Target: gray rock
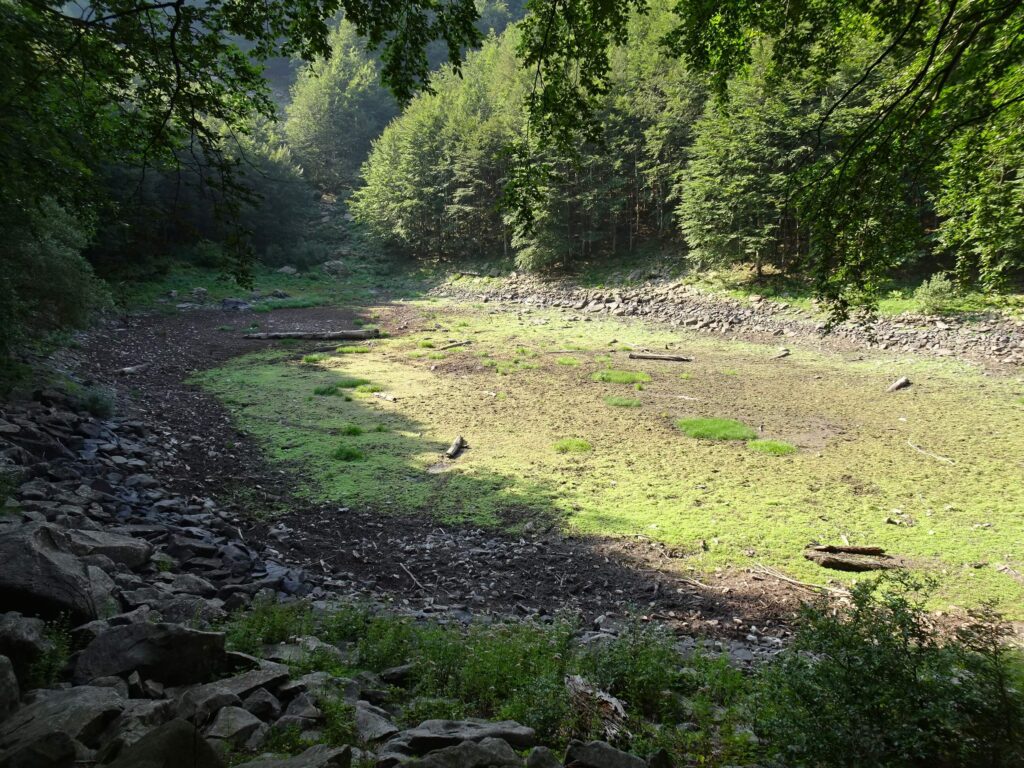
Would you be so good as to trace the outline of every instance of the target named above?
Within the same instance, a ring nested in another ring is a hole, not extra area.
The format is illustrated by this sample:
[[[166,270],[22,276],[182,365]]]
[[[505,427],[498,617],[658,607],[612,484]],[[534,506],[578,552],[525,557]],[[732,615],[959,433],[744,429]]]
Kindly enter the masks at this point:
[[[7,656],[0,655],[0,722],[16,709],[20,700],[20,689],[13,665]]]
[[[321,267],[324,273],[332,277],[342,277],[349,274],[350,272],[349,268],[340,260],[330,260],[323,263]]]
[[[489,722],[481,720],[464,720],[460,721],[438,720],[427,720],[416,727],[399,733],[389,744],[397,741],[403,743],[413,754],[420,755],[467,741],[479,742],[486,738],[495,738],[503,740],[516,749],[528,749],[535,746],[536,738],[534,730],[512,721]]]
[[[152,545],[145,540],[103,531],[69,530],[67,534],[72,551],[81,556],[98,554],[108,557],[113,561],[133,569],[140,567],[148,561],[153,551]]]
[[[171,591],[178,593],[186,593],[200,596],[206,598],[215,596],[217,591],[215,586],[205,579],[193,574],[180,574],[175,577],[170,585]]]
[[[504,740],[493,738],[484,738],[479,743],[468,741],[431,752],[417,762],[418,768],[521,768],[523,761]]]
[[[321,711],[316,707],[313,697],[307,693],[300,693],[290,702],[285,712],[285,715],[293,718],[300,718],[304,720],[313,721],[319,719],[322,715]]]
[[[388,712],[365,701],[356,702],[354,718],[356,730],[361,742],[371,743],[384,740],[396,734],[399,730],[390,719]]]
[[[225,665],[224,634],[198,631],[178,625],[162,623],[156,624],[141,623],[114,627],[101,634],[86,647],[77,660],[73,678],[78,684],[109,675],[126,675],[136,670],[144,677],[170,685],[186,685],[207,680]]]
[[[268,722],[276,720],[280,716],[282,709],[280,701],[271,693],[262,687],[247,696],[243,703],[244,708],[262,720]]]
[[[526,759],[526,768],[561,768],[561,762],[549,748],[542,746],[532,748]]]
[[[174,719],[174,708],[172,702],[165,700],[148,700],[128,699],[122,712],[108,728],[101,740],[103,744],[96,756],[97,762],[108,762],[121,754],[124,750],[137,742],[153,729]]]
[[[276,273],[291,276],[295,275],[299,272],[297,269],[289,265],[285,265],[276,270]]]
[[[31,523],[4,529],[0,534],[0,562],[4,563],[0,571],[0,603],[9,608],[52,618],[68,613],[74,621],[85,622],[98,617],[90,579],[85,566],[71,551],[71,546],[63,530],[51,524]]]
[[[205,725],[221,708],[238,706],[242,703],[239,696],[216,683],[195,687],[187,691],[182,695],[177,704],[178,717],[191,721],[200,726]]]
[[[309,748],[299,755],[289,758],[267,756],[235,766],[235,768],[350,768],[352,757],[351,747],[331,747],[327,745],[320,744]]]
[[[565,758],[564,764],[573,768],[646,768],[646,762],[637,756],[621,751],[602,741],[593,741],[586,743],[574,740],[568,746]]]
[[[66,754],[65,746],[70,743],[73,756],[76,751],[75,741],[89,748],[95,748],[107,727],[124,710],[125,702],[112,689],[85,686],[63,690],[45,691],[34,701],[23,706],[0,724],[0,766],[69,765],[71,761],[60,763],[33,762],[34,756],[48,754],[50,750],[59,755]]]
[[[206,730],[205,734],[208,739],[219,741],[236,748],[243,746],[254,733],[263,726],[263,722],[246,710],[237,706],[229,706],[220,709],[211,725]]]
[[[213,749],[201,736],[193,725],[183,720],[175,719],[152,730],[124,751],[108,768],[191,768],[222,768],[222,761]]]
[[[23,616],[15,611],[0,615],[0,653],[8,657],[18,680],[23,687],[28,687],[30,668],[39,658],[52,649],[52,643],[46,636],[46,624],[40,619]]]

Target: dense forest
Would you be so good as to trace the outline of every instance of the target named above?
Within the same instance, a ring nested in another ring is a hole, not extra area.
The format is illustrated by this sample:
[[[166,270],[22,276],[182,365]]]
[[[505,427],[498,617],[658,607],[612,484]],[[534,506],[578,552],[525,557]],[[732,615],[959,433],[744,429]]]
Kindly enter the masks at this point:
[[[830,10],[730,2],[713,12],[688,2],[530,5],[484,0],[431,15],[430,4],[411,3],[408,18],[397,5],[307,10],[275,3],[257,20],[223,5],[106,3],[78,16],[41,2],[4,3],[0,42],[6,63],[0,146],[5,167],[0,222],[7,236],[1,289],[2,345],[8,354],[26,338],[81,323],[110,300],[110,287],[185,260],[244,276],[251,264],[313,264],[332,251],[311,229],[322,194],[343,203],[330,209],[342,232],[377,255],[435,261],[504,260],[528,271],[561,271],[630,252],[668,254],[694,268],[738,264],[807,281],[841,313],[853,303],[869,303],[892,278],[948,273],[961,288],[1002,289],[1018,280],[1024,263],[1024,66],[1024,12],[1013,3],[838,4]]]

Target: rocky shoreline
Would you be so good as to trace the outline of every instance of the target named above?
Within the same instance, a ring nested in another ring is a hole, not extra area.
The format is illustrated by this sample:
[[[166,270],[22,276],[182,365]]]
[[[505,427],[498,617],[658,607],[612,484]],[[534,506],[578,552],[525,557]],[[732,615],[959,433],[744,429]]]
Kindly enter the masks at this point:
[[[764,341],[790,339],[819,342],[825,339],[832,345],[968,359],[982,363],[1024,367],[1024,320],[1015,320],[996,313],[970,318],[909,315],[874,319],[870,324],[850,321],[839,324],[826,334],[826,324],[812,314],[784,303],[753,295],[746,303],[673,281],[659,280],[619,288],[586,289],[565,280],[549,280],[514,273],[502,281],[465,276],[434,290],[436,294],[479,301],[499,301],[537,307],[558,308],[577,312],[584,318],[589,315],[644,318],[695,331],[749,337]]]
[[[288,663],[312,653],[344,656],[346,651],[312,636],[294,637],[255,656],[228,650],[222,626],[228,615],[257,601],[278,602],[306,598],[321,611],[353,598],[353,593],[334,589],[328,576],[311,573],[275,555],[274,538],[246,539],[247,522],[209,498],[174,494],[161,481],[161,469],[172,461],[176,442],[132,417],[98,418],[63,391],[39,390],[31,401],[8,403],[0,412],[0,464],[18,483],[0,521],[0,606],[0,768],[110,765],[119,768],[162,766],[221,766],[227,755],[244,768],[346,768],[353,762],[387,768],[412,759],[437,768],[521,768],[525,763],[532,768],[555,768],[563,763],[538,743],[532,731],[516,723],[431,720],[401,731],[395,723],[401,708],[391,692],[402,684],[402,668],[341,679],[320,671],[304,674]],[[261,753],[275,729],[294,728],[307,743],[321,741],[326,699],[342,700],[354,710],[355,744],[316,744],[293,758]],[[643,768],[645,761],[600,742],[571,744],[563,762],[582,768]],[[723,645],[707,641],[715,650],[733,650],[735,662],[748,664],[772,657],[782,643],[771,637]],[[606,620],[581,633],[580,643],[614,636],[621,628]],[[427,614],[409,604],[406,615],[422,620]],[[680,652],[693,651],[696,641],[682,637]],[[472,617],[452,614],[448,621],[465,621]]]

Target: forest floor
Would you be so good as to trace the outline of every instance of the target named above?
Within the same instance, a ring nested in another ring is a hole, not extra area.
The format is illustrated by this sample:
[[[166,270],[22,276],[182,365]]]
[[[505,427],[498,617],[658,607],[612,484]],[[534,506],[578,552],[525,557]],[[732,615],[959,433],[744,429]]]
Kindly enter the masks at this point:
[[[289,545],[310,563],[356,571],[384,586],[445,600],[483,600],[555,611],[565,606],[606,613],[628,604],[689,621],[776,621],[806,592],[763,572],[764,565],[807,583],[845,585],[858,576],[823,570],[802,557],[807,544],[879,545],[939,583],[934,608],[972,607],[989,600],[1017,620],[1024,604],[1024,521],[1024,411],[1018,379],[958,361],[790,344],[791,354],[776,359],[777,346],[716,338],[631,319],[581,317],[580,313],[432,299],[375,303],[365,294],[357,310],[286,306],[268,314],[191,310],[141,316],[129,332],[112,329],[93,335],[86,350],[97,377],[125,365],[154,364],[130,382],[137,399],[195,447],[180,477],[266,518],[266,529],[287,525]],[[242,331],[349,327],[356,322],[378,324],[385,338],[347,346],[245,340]],[[699,440],[683,433],[675,422],[700,417],[732,418],[751,428],[753,439],[781,442],[784,455],[760,452],[760,442]],[[629,352],[643,349],[691,356],[692,362],[632,360]],[[454,461],[441,455],[458,434],[470,446]],[[887,394],[887,385],[902,375],[915,382],[909,389]],[[461,542],[457,548],[430,552],[443,537]]]

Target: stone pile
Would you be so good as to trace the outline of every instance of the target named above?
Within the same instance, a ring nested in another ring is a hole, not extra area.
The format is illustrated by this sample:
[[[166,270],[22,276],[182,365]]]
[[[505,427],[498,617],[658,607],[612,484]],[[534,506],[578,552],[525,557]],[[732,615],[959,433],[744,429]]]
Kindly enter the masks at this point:
[[[785,303],[754,296],[742,301],[706,292],[692,286],[664,280],[655,280],[618,289],[585,289],[563,281],[546,280],[514,274],[497,284],[491,281],[479,284],[458,282],[439,289],[441,293],[487,301],[499,301],[570,310],[584,318],[590,315],[646,318],[697,331],[770,337],[821,337],[826,325],[811,314]],[[945,357],[964,357],[1016,366],[1024,366],[1024,320],[1014,320],[996,313],[988,313],[982,317],[969,318],[904,315],[893,318],[877,318],[869,324],[850,321],[839,324],[830,331],[831,337],[861,347],[930,354]]]
[[[246,543],[234,521],[211,500],[173,493],[157,479],[168,454],[166,439],[132,418],[100,419],[80,410],[64,392],[38,391],[31,402],[9,404],[0,411],[0,470],[16,484],[0,522],[0,768],[63,768],[78,764],[121,768],[219,768],[229,758],[240,768],[348,768],[353,761],[388,768],[413,760],[432,768],[558,768],[563,762],[537,743],[533,731],[515,722],[429,720],[403,731],[396,722],[402,707],[392,692],[410,676],[406,667],[339,678],[322,671],[299,675],[289,664],[317,653],[347,662],[352,651],[308,636],[264,648],[256,657],[226,649],[225,634],[215,629],[229,614],[256,599],[288,600],[303,595],[321,603],[338,598],[325,582]],[[570,744],[563,764],[581,768],[645,768],[646,762],[601,742]],[[326,744],[327,706],[338,700],[353,708],[355,745]],[[287,731],[315,745],[290,758],[268,753],[271,735]],[[581,639],[590,643],[615,631],[605,626]],[[63,638],[50,631],[56,623],[68,628]]]

